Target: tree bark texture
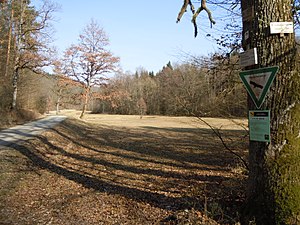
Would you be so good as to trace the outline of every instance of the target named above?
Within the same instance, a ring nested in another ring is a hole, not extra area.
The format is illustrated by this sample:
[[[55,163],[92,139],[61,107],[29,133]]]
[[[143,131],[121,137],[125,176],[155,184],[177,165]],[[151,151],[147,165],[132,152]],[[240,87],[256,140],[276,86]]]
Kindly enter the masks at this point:
[[[59,89],[58,95],[56,103],[56,115],[58,115],[60,111],[60,107],[59,109],[61,103],[62,93],[62,89]]]
[[[19,73],[19,68],[15,68],[14,71],[12,84],[13,90],[12,102],[11,109],[12,111],[16,110],[17,104],[17,99],[18,89]]]
[[[81,120],[84,116],[87,109],[87,107],[89,103],[90,87],[85,87],[85,92],[83,98],[84,98],[82,111],[80,117]]]
[[[14,68],[12,80],[13,91],[12,102],[11,111],[16,110],[17,102],[18,90],[18,86],[20,75],[20,61],[22,48],[23,44],[22,40],[23,32],[23,27],[25,11],[26,7],[27,7],[22,0],[20,2],[20,10],[21,10],[18,21],[16,24],[17,28],[16,27],[15,42],[15,54],[16,54],[14,62]]]
[[[293,20],[291,8],[293,1],[289,0],[242,0],[242,10],[254,6],[255,18],[251,21],[243,21],[243,33],[249,31],[250,36],[249,40],[245,40],[243,35],[243,46],[245,50],[256,47],[258,55],[258,67],[262,68],[270,66],[279,66],[279,71],[261,109],[270,109],[271,113],[271,143],[267,143],[250,141],[249,154],[249,180],[248,203],[245,207],[244,214],[245,224],[253,220],[257,224],[300,224],[300,106],[299,102],[300,96],[300,79],[296,64],[297,54],[294,34],[270,34],[270,22],[292,22]],[[249,109],[254,109],[253,103],[249,100]]]
[[[11,7],[10,22],[8,34],[8,38],[7,53],[6,60],[5,75],[4,75],[5,77],[8,76],[9,67],[11,52],[12,33],[13,23],[14,14],[14,10],[12,6],[13,4],[13,0],[11,3]]]

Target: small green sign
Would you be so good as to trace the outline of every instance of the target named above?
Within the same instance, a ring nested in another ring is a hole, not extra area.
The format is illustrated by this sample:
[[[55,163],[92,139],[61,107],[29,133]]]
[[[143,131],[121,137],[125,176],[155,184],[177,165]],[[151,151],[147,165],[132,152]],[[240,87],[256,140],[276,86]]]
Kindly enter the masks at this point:
[[[270,142],[270,110],[253,110],[249,111],[249,122],[250,140],[253,141],[266,142]]]
[[[260,108],[272,83],[278,71],[279,67],[275,66],[276,67],[270,67],[240,72],[240,77],[250,96],[258,109]]]

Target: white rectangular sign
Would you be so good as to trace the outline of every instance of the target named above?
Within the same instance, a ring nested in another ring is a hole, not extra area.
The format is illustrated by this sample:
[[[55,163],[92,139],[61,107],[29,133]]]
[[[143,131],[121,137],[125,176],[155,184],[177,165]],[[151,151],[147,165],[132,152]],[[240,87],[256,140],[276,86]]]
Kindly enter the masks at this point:
[[[271,34],[286,33],[293,33],[294,31],[294,29],[293,22],[271,22],[270,25],[270,32]]]
[[[255,48],[251,49],[250,49],[242,53],[240,53],[240,65],[241,67],[245,67],[254,65],[258,64],[257,49]]]

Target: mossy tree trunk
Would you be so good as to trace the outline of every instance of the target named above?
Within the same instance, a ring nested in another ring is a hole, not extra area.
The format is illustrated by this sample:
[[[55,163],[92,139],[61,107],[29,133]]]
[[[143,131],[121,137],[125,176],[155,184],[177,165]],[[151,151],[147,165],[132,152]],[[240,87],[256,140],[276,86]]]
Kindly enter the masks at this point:
[[[252,20],[243,22],[243,34],[248,30],[250,35],[249,40],[243,39],[243,46],[245,50],[256,47],[258,55],[258,67],[279,66],[280,68],[278,73],[261,109],[270,109],[271,113],[271,143],[267,143],[250,141],[249,158],[249,168],[250,166],[248,200],[243,214],[244,223],[247,224],[251,221],[257,224],[300,224],[300,106],[299,102],[300,96],[300,79],[296,64],[297,54],[294,34],[270,34],[269,27],[271,22],[289,22],[293,21],[292,12],[292,0],[242,0],[242,11],[252,6],[254,7],[255,16]],[[253,103],[249,99],[249,109],[254,109]]]

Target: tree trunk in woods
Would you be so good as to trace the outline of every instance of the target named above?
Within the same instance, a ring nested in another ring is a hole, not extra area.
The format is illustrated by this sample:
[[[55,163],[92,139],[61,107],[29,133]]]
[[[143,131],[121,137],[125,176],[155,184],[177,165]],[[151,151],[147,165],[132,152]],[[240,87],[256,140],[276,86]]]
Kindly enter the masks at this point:
[[[19,68],[14,68],[13,80],[12,83],[13,91],[12,102],[11,109],[12,111],[16,110],[17,104],[17,99],[18,89],[19,73]]]
[[[61,103],[62,93],[62,89],[60,89],[58,95],[56,103],[56,114],[57,116],[60,112],[60,108],[59,108]]]
[[[87,108],[89,101],[90,88],[85,88],[84,99],[84,101],[82,111],[80,117],[81,120],[84,116],[87,109]]]
[[[300,109],[300,79],[296,64],[297,54],[294,34],[270,34],[270,22],[289,22],[293,21],[292,12],[292,0],[274,0],[270,1],[260,0],[242,0],[242,11],[254,6],[254,16],[252,20],[243,20],[243,48],[246,50],[256,47],[258,56],[258,65],[247,69],[262,68],[272,66],[279,66],[279,70],[271,88],[261,109],[269,109],[271,113],[271,143],[250,141],[249,158],[249,181],[248,198],[247,203],[243,211],[243,224],[262,224],[266,225],[271,224],[300,224]],[[249,98],[249,109],[255,109],[254,105]],[[245,33],[249,31],[249,38],[245,40]]]
[[[14,15],[14,11],[12,6],[13,4],[13,0],[11,3],[11,9],[10,22],[8,34],[8,39],[7,54],[5,71],[5,75],[4,75],[5,77],[8,76],[9,66],[11,51],[12,34],[13,22]]]
[[[14,68],[12,80],[13,92],[12,100],[11,111],[16,110],[17,102],[18,82],[19,82],[20,74],[20,56],[22,49],[23,43],[22,41],[24,20],[25,10],[27,6],[22,0],[21,0],[20,5],[21,11],[19,16],[15,38],[15,54],[16,54],[14,62]]]

